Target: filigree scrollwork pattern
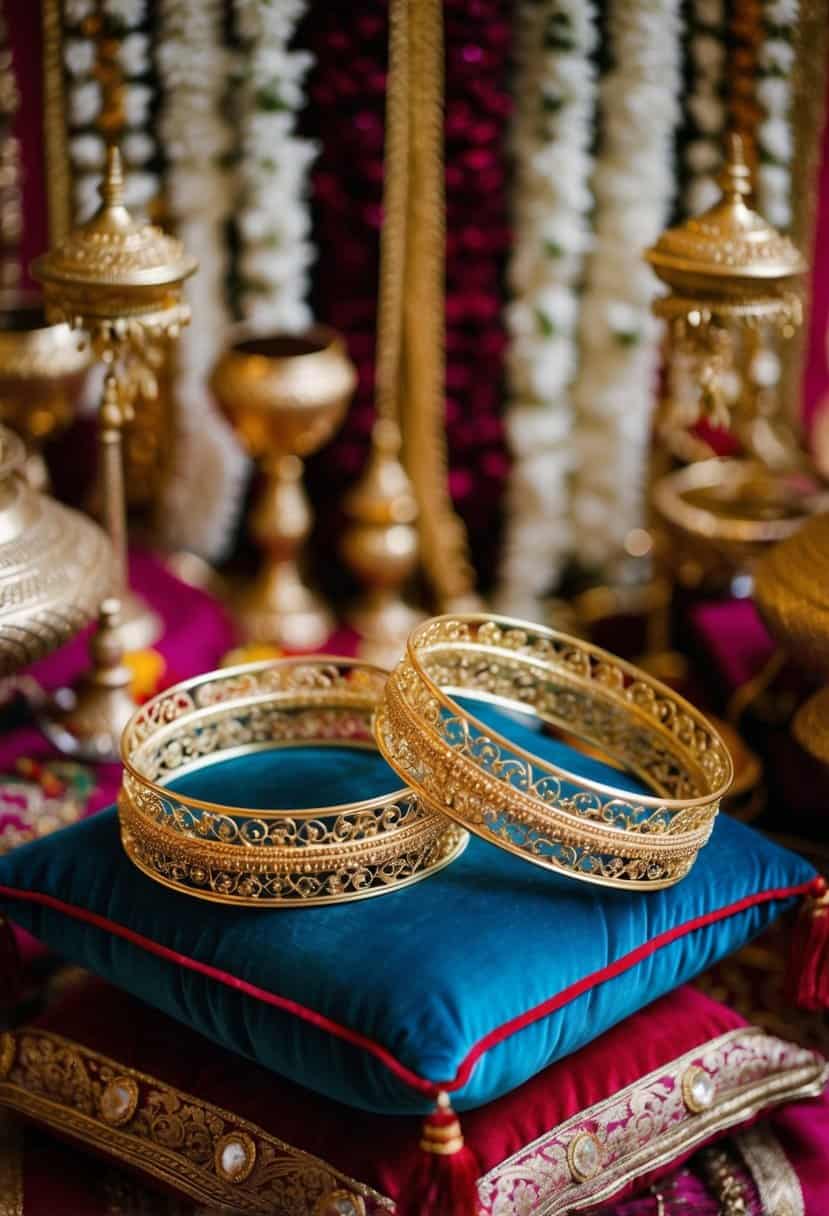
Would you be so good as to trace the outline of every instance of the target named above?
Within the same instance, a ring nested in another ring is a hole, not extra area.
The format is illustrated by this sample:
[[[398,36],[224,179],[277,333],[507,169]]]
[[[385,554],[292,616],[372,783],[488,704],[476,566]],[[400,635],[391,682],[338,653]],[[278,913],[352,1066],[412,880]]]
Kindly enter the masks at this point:
[[[721,798],[730,784],[733,769],[727,748],[702,715],[680,697],[639,670],[588,644],[535,626],[481,616],[438,618],[415,630],[404,657],[389,679],[376,720],[377,745],[399,774],[421,795],[424,801],[485,838],[542,865],[588,881],[646,890],[671,885],[686,874],[710,835]],[[454,699],[460,695],[524,712],[580,737],[641,779],[655,793],[640,794],[578,776],[528,753],[478,720]]]
[[[419,796],[407,788],[352,804],[300,810],[254,810],[218,806],[171,791],[165,784],[198,766],[232,755],[283,746],[341,745],[374,748],[371,719],[387,676],[380,670],[355,661],[323,659],[262,663],[208,674],[159,694],[136,713],[124,733],[122,749],[125,769],[118,802],[124,848],[135,864],[158,881],[206,899],[243,904],[316,904],[362,898],[406,885],[437,870],[457,856],[466,843],[466,834],[447,818],[425,808]]]
[[[394,1203],[366,1185],[348,1178],[322,1160],[289,1145],[254,1124],[51,1032],[31,1027],[15,1033],[15,1064],[0,1084],[0,1103],[138,1170],[202,1203],[253,1216],[313,1216],[320,1201],[333,1191],[342,1190],[361,1199],[369,1216],[393,1212]],[[129,1102],[114,1120],[110,1112],[113,1090],[128,1092]]]

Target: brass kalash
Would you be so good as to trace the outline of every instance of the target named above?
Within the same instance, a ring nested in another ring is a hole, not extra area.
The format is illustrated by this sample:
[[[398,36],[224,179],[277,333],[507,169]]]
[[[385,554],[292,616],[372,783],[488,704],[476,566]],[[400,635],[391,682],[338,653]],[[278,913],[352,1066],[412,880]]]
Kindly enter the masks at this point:
[[[84,334],[94,355],[105,365],[105,379],[99,417],[100,465],[106,523],[113,550],[114,570],[108,594],[99,604],[98,627],[91,646],[93,666],[79,686],[59,700],[56,712],[42,722],[45,730],[60,750],[94,759],[117,758],[121,731],[135,708],[130,689],[130,672],[122,661],[125,642],[121,627],[128,598],[126,517],[121,433],[142,399],[152,397],[156,390],[153,368],[158,366],[164,342],[175,339],[190,313],[182,297],[182,282],[196,270],[196,261],[185,253],[181,244],[151,225],[133,219],[123,202],[123,181],[119,151],[110,146],[101,192],[102,204],[95,216],[32,265],[33,274],[43,283],[47,320],[65,323]]]
[[[723,197],[704,214],[666,232],[645,257],[670,291],[655,301],[654,312],[668,322],[671,358],[683,361],[693,397],[681,404],[678,418],[669,411],[659,427],[661,441],[678,456],[692,459],[690,464],[657,479],[651,493],[656,510],[675,538],[665,549],[672,553],[673,573],[683,579],[683,567],[697,569],[700,582],[712,566],[725,586],[736,577],[749,586],[752,564],[769,546],[791,535],[816,512],[829,508],[829,495],[782,419],[771,417],[752,368],[766,343],[791,338],[802,319],[801,289],[807,265],[796,247],[747,204],[752,186],[740,136],[730,135],[720,182]],[[728,424],[745,454],[737,458],[693,459],[699,449],[688,429],[701,415],[716,425]]]

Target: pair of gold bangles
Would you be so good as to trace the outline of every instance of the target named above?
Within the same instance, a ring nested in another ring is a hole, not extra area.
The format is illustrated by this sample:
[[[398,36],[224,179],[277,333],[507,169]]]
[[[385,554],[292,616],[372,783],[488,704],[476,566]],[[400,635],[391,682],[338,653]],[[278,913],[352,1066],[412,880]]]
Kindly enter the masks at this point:
[[[118,804],[123,844],[134,864],[158,882],[204,899],[251,906],[307,906],[365,898],[421,880],[456,859],[471,833],[544,868],[582,881],[626,889],[653,890],[671,885],[687,874],[710,835],[721,800],[733,777],[727,746],[700,712],[660,682],[591,644],[527,623],[480,614],[434,618],[414,630],[401,661],[390,675],[358,660],[326,657],[277,660],[210,673],[172,687],[141,706],[125,730],[122,745],[124,773]],[[198,769],[258,751],[325,746],[377,748],[406,786],[363,801],[311,809],[256,809],[227,806],[190,796],[174,786]],[[579,775],[535,754],[509,738],[510,714],[528,715],[625,770],[651,791],[646,794]],[[475,717],[469,702],[486,702],[503,710],[504,734]]]

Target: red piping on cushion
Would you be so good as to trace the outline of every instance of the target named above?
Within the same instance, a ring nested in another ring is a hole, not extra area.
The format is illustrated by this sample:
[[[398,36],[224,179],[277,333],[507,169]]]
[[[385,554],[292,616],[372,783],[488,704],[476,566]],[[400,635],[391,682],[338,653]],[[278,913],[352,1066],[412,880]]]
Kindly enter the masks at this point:
[[[540,1004],[495,1028],[473,1046],[450,1081],[433,1082],[410,1070],[379,1043],[301,1004],[263,989],[229,973],[181,954],[102,916],[43,893],[19,890],[0,885],[0,896],[41,905],[104,930],[164,959],[199,973],[291,1014],[373,1055],[410,1088],[434,1097],[441,1091],[453,1091],[464,1087],[479,1057],[505,1039],[560,1008],[596,986],[625,972],[663,947],[694,931],[764,903],[810,894],[816,879],[798,885],[759,892],[665,931],[611,963],[584,977]]]

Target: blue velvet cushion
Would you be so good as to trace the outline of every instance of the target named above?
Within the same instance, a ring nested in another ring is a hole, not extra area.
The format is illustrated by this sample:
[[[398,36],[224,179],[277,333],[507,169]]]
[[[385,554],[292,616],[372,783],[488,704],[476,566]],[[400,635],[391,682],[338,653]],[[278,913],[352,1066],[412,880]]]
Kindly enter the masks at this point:
[[[806,861],[723,815],[690,875],[675,887],[650,894],[602,889],[557,876],[474,839],[461,859],[429,880],[377,899],[320,908],[255,910],[209,904],[166,889],[136,871],[121,850],[116,814],[111,810],[13,852],[0,860],[2,903],[13,920],[66,956],[231,1049],[334,1099],[381,1113],[427,1111],[438,1088],[447,1085],[459,1110],[488,1103],[745,943],[793,903],[815,872]],[[319,806],[379,794],[399,784],[373,753],[326,748],[279,750],[224,762],[179,780],[188,793],[237,805]],[[619,783],[621,775],[522,724],[501,719],[497,725],[516,741],[582,773]]]

